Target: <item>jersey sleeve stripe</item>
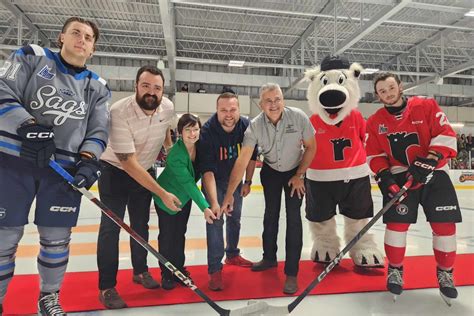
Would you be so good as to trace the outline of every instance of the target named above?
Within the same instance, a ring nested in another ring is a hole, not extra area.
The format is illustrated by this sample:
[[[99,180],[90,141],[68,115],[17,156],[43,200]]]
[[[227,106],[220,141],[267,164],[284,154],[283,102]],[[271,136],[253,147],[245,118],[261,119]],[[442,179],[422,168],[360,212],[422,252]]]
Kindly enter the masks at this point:
[[[455,150],[457,150],[457,145],[456,138],[452,136],[438,135],[431,140],[430,145],[431,146],[441,146],[449,148]]]
[[[11,105],[13,106],[8,106],[1,109],[0,110],[0,116],[1,116],[8,112],[17,108],[22,108],[22,106],[18,105]]]

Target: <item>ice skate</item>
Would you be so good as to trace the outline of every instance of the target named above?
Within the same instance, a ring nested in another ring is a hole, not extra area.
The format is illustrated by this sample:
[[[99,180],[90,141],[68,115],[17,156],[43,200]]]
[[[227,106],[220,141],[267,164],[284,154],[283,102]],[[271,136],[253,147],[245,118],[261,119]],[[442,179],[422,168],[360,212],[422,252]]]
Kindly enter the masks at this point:
[[[388,267],[387,280],[387,288],[393,295],[393,301],[395,302],[400,294],[403,292],[403,266],[399,267],[393,267],[389,265]]]
[[[439,268],[437,268],[437,277],[439,285],[440,293],[440,294],[442,298],[448,306],[451,306],[451,301],[452,299],[456,299],[458,295],[458,293],[455,287],[453,279],[453,269],[449,270],[443,270]]]
[[[59,294],[58,292],[52,293],[46,293],[42,292],[38,300],[38,315],[41,316],[60,316],[67,315],[64,311],[59,303]]]

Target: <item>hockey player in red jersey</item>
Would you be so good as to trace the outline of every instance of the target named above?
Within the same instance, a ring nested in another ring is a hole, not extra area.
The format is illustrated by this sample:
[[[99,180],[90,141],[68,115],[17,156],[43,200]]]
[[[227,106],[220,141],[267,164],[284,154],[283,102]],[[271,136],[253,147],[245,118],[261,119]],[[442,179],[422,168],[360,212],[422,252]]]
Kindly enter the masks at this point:
[[[417,97],[405,98],[402,93],[402,84],[397,76],[391,73],[380,73],[374,79],[375,93],[384,106],[367,120],[367,151],[369,166],[376,175],[376,179],[383,195],[384,204],[398,192],[409,176],[413,177],[414,183],[403,201],[392,207],[384,216],[384,221],[387,225],[385,235],[385,251],[389,263],[387,281],[387,289],[396,296],[403,292],[403,262],[406,246],[406,237],[409,226],[417,221],[418,205],[422,205],[425,215],[433,231],[433,246],[435,259],[437,263],[437,276],[442,297],[450,306],[450,300],[458,297],[453,280],[453,269],[456,253],[455,223],[461,222],[461,214],[455,190],[447,172],[448,170],[447,159],[456,157],[456,136],[446,116],[434,99],[426,99]]]
[[[363,67],[356,63],[351,65],[346,58],[339,56],[327,56],[318,67],[308,70],[305,75],[311,80],[307,95],[312,115],[310,120],[314,128],[317,147],[316,153],[306,175],[306,215],[312,235],[313,243],[311,258],[314,262],[327,263],[333,260],[340,251],[340,243],[336,228],[336,207],[339,206],[339,212],[344,218],[344,236],[347,243],[365,226],[373,215],[373,205],[369,173],[364,146],[366,131],[365,120],[357,109],[360,94],[358,80]],[[382,252],[378,250],[372,234],[366,234],[350,249],[350,255],[356,265],[363,267],[384,267],[384,258]]]

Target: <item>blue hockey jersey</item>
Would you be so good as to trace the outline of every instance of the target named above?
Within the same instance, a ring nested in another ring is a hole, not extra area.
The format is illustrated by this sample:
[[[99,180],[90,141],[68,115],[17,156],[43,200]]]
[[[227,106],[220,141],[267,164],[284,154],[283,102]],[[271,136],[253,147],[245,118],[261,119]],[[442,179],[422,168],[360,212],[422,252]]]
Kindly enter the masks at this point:
[[[79,152],[84,151],[90,152],[99,158],[105,148],[108,138],[109,119],[108,104],[110,92],[104,79],[86,69],[79,72],[65,65],[61,60],[59,54],[33,44],[24,47],[13,53],[0,70],[0,151],[18,157],[21,144],[21,140],[16,131],[19,126],[28,119],[34,118],[39,124],[52,126],[55,134],[56,154],[56,160],[65,167],[70,166],[77,161]]]

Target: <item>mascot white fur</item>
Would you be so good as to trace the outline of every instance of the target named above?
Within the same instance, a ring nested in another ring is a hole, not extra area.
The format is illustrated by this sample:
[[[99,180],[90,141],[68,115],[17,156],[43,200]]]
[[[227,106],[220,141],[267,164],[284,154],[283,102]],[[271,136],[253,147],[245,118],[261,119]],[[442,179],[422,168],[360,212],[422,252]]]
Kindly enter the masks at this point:
[[[346,58],[338,56],[326,56],[320,66],[305,71],[306,78],[310,80],[307,96],[310,109],[313,113],[310,119],[314,127],[317,146],[316,154],[307,172],[306,191],[306,214],[312,235],[313,243],[311,258],[315,262],[330,263],[340,251],[340,241],[336,228],[336,206],[339,206],[339,213],[344,215],[344,236],[347,243],[363,228],[373,214],[373,203],[370,190],[371,186],[364,145],[365,139],[365,121],[357,108],[360,97],[358,80],[363,68],[357,63],[350,64]],[[349,253],[355,265],[365,267],[383,267],[384,261],[383,255],[378,249],[372,235],[366,233],[354,246]]]

